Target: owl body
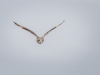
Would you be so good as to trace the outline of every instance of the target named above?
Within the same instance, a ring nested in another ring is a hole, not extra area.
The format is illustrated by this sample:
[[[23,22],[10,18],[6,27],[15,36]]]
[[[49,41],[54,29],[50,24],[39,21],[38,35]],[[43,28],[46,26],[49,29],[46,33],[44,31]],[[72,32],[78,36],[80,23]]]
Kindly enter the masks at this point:
[[[36,41],[37,41],[38,44],[42,44],[44,42],[44,38],[42,37],[37,37]]]

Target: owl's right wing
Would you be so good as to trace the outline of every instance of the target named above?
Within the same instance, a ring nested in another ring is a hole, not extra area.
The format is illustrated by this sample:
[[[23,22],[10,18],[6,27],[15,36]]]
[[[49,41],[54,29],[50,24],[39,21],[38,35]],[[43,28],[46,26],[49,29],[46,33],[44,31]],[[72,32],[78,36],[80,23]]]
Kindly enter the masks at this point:
[[[63,22],[56,26],[51,29],[42,36],[44,37],[53,30],[55,29],[62,24],[65,20]]]
[[[34,32],[27,28],[18,24],[15,22],[13,23],[18,26],[19,26],[19,27],[28,31],[33,34],[37,37],[38,37]]]

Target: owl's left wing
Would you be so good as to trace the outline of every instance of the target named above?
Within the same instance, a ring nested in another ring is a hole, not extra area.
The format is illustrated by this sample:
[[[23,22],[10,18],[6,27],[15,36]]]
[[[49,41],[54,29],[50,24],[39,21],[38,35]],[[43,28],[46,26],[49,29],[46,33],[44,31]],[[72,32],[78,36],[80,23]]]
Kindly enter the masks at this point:
[[[56,26],[51,29],[42,36],[44,37],[50,32],[62,24],[65,20],[63,22]]]
[[[15,22],[14,21],[15,25],[16,25],[23,29],[28,31],[37,37],[38,37],[33,31],[25,27],[20,25]]]

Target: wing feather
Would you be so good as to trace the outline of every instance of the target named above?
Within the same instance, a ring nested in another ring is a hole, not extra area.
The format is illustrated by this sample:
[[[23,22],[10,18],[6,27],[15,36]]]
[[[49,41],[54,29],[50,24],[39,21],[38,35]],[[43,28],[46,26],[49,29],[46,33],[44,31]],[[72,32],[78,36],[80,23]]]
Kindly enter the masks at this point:
[[[44,37],[50,32],[62,24],[65,20],[63,22],[56,26],[51,29],[42,36]]]
[[[18,26],[19,26],[19,27],[28,31],[33,34],[37,37],[38,37],[33,31],[25,27],[20,25],[15,22],[13,23]]]

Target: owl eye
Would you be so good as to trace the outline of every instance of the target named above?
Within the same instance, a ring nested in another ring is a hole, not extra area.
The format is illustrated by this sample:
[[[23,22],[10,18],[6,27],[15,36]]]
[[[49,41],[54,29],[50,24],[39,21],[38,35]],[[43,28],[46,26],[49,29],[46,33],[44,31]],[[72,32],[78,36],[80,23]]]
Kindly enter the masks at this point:
[[[36,40],[39,41],[41,40]]]

